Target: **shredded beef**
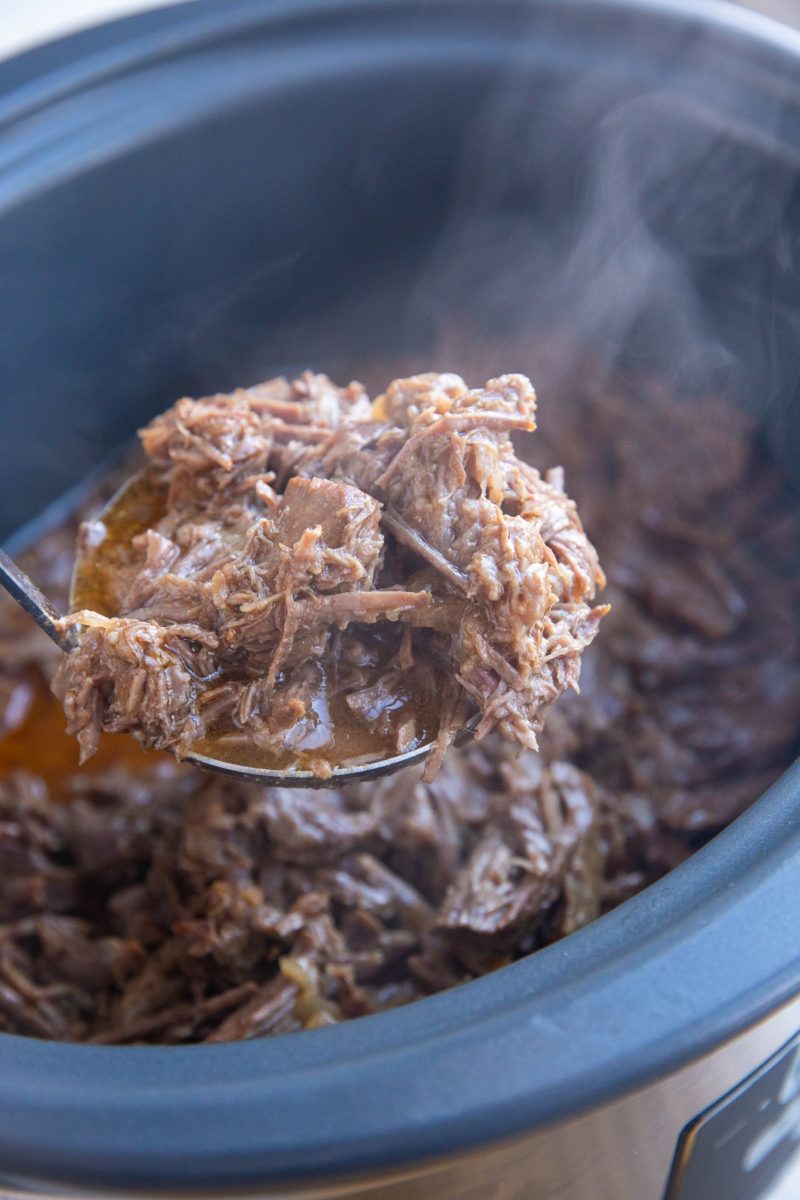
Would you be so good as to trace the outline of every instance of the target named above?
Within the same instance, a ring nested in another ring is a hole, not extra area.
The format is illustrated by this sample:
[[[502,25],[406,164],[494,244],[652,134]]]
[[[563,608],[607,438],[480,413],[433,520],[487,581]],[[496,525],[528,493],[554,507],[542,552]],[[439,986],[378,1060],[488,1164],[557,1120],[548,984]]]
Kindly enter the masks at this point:
[[[134,536],[121,563],[115,555],[114,601],[105,617],[85,608],[66,619],[78,640],[55,676],[55,688],[86,759],[96,750],[101,730],[132,733],[147,746],[171,749],[181,758],[205,739],[275,756],[314,752],[305,767],[329,777],[336,762],[336,744],[320,736],[322,691],[334,725],[355,725],[382,739],[376,754],[412,747],[426,734],[439,737],[428,773],[433,776],[455,731],[476,710],[478,739],[495,729],[510,740],[535,750],[547,709],[566,688],[577,688],[581,654],[593,639],[606,607],[593,607],[595,591],[605,580],[572,500],[515,456],[510,433],[534,430],[535,394],[524,375],[504,375],[472,390],[456,375],[422,375],[392,383],[372,407],[358,384],[339,390],[325,377],[307,374],[292,384],[279,380],[228,395],[182,400],[141,432],[155,493],[163,495],[164,513]],[[338,662],[363,625],[374,625],[385,650],[356,691],[339,680]],[[80,547],[84,579],[102,566],[112,537],[96,522],[84,527]],[[411,700],[421,694],[438,703],[432,729],[422,729]],[[389,689],[406,704],[376,703],[368,702],[369,689]],[[307,670],[301,687],[296,667],[317,661],[326,678]]]
[[[528,782],[507,814],[498,775],[484,798],[492,817],[477,826],[461,825],[458,812],[448,812],[457,839],[447,875],[411,881],[392,860],[396,845],[408,847],[408,791],[417,788],[431,803],[449,806],[446,787],[406,778],[384,782],[375,795],[250,788],[179,767],[142,768],[135,784],[122,774],[75,780],[66,803],[55,804],[20,772],[0,783],[0,854],[4,868],[0,899],[0,1029],[105,1042],[219,1040],[306,1028],[372,1012],[396,1001],[426,994],[431,986],[413,959],[454,961],[465,978],[476,961],[472,935],[488,935],[492,954],[508,956],[524,927],[529,939],[557,902],[565,879],[574,870],[577,844],[591,827],[596,812],[592,784],[582,773],[560,764],[548,769],[533,755],[520,766]],[[487,861],[487,851],[496,841],[503,851],[496,865]]]
[[[103,732],[96,755],[80,770],[47,684],[58,662],[51,644],[11,602],[0,597],[0,1030],[35,1037],[108,1043],[218,1042],[302,1030],[407,1003],[504,965],[580,928],[671,869],[757,798],[795,754],[800,714],[796,516],[747,419],[715,398],[682,404],[652,385],[597,391],[575,382],[533,445],[539,460],[565,463],[608,574],[612,611],[584,660],[580,690],[552,707],[537,751],[517,749],[496,731],[447,757],[432,781],[415,769],[370,785],[323,792],[252,788],[202,772]],[[402,451],[449,473],[506,489],[509,469],[502,429],[462,430],[445,454],[439,421],[458,407],[460,380],[442,375],[433,386],[423,379],[390,388],[374,412],[358,389],[342,394],[316,377],[250,391],[279,427],[273,483],[264,477],[263,447],[239,450],[237,405],[215,396],[213,426],[193,423],[195,408],[156,423],[152,435],[184,510],[218,493],[217,471],[247,492],[252,473],[264,497],[276,496],[264,520],[280,521],[281,496],[295,492],[304,512],[288,539],[315,513],[321,536],[305,546],[296,570],[318,572],[287,655],[296,699],[304,694],[314,606],[371,596],[389,538],[411,555],[410,589],[433,597],[423,614],[449,635],[462,630],[470,590],[495,587],[491,564],[479,557],[498,521],[476,530],[465,516],[483,503],[465,487],[457,500],[415,510],[400,464],[378,525],[370,489]],[[272,538],[244,553],[237,529],[205,513],[180,532],[154,530],[143,538],[133,611],[116,624],[121,686],[107,712],[115,728],[125,728],[155,683],[141,661],[151,657],[175,697],[207,671],[221,631],[209,617],[220,609],[245,621],[241,577],[274,553]],[[426,663],[408,621],[387,661],[365,631],[342,642],[339,663],[350,707],[378,725],[393,720],[392,699],[409,662]],[[588,595],[596,563],[579,539],[569,504],[548,505],[551,488],[563,495],[559,471],[539,476],[515,464],[513,494],[536,503],[562,596]],[[512,692],[527,649],[500,608],[496,638],[477,620],[459,642],[464,672],[486,669]],[[24,564],[62,605],[66,600],[75,530],[72,524],[43,538]],[[361,521],[352,529],[320,497],[352,494],[329,488],[358,489]],[[94,679],[103,678],[108,647],[92,648],[103,619],[82,636]],[[206,704],[259,706],[261,697],[221,684]],[[231,564],[214,597],[196,575],[220,558]],[[574,636],[566,601],[559,600],[547,637]],[[532,603],[527,581],[502,580],[507,605]],[[486,399],[488,412],[518,413],[517,388]],[[336,426],[322,450],[307,428]],[[503,491],[503,517],[519,517]]]

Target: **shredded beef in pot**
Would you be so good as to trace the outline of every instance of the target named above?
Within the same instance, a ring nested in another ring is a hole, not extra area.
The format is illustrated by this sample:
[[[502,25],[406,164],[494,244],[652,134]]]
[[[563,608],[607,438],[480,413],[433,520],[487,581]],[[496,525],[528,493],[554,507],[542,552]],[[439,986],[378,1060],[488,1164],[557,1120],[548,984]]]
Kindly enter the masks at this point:
[[[183,757],[195,747],[237,761],[237,750],[265,753],[264,765],[299,766],[327,778],[337,764],[361,758],[342,749],[348,726],[385,739],[373,757],[382,758],[439,736],[427,773],[433,776],[451,739],[473,712],[479,713],[478,739],[496,729],[509,740],[535,750],[547,710],[564,690],[577,687],[581,654],[595,636],[606,607],[593,605],[596,589],[604,583],[596,554],[564,489],[516,457],[510,434],[534,429],[535,393],[524,375],[504,375],[472,390],[455,374],[428,374],[394,381],[373,406],[356,383],[343,390],[310,372],[292,383],[279,379],[228,395],[181,400],[141,432],[153,489],[163,497],[164,513],[134,536],[113,575],[109,612],[79,611],[66,620],[77,629],[77,648],[64,658],[53,682],[86,759],[96,751],[102,730],[126,733]],[[95,521],[82,531],[82,577],[102,572],[111,534]],[[418,720],[423,708],[433,717],[428,737]]]
[[[330,792],[250,788],[139,749],[130,739],[101,734],[96,757],[79,769],[44,684],[57,664],[57,651],[11,602],[0,599],[0,1031],[102,1043],[220,1041],[310,1028],[403,1004],[502,966],[578,929],[670,870],[756,799],[794,755],[800,715],[796,554],[798,526],[778,474],[757,448],[748,419],[717,399],[678,403],[653,385],[633,389],[575,390],[532,443],[537,463],[564,465],[608,575],[612,610],[584,660],[580,694],[565,695],[550,711],[538,752],[517,749],[495,732],[464,750],[451,750],[433,781],[414,771],[358,788]],[[349,428],[327,446],[325,467],[307,445],[288,448],[281,469],[290,477],[306,453],[309,479],[333,475],[335,459],[348,486],[362,488],[352,464],[363,463]],[[65,604],[75,529],[70,527],[44,538],[25,564]],[[230,470],[243,480],[260,460],[254,433]],[[413,521],[412,503],[399,487],[390,493],[397,520]],[[373,683],[353,703],[380,710],[382,689]],[[413,394],[397,400],[397,421],[413,420]],[[329,424],[336,398],[322,389],[319,418]],[[429,528],[431,555],[441,552],[434,522]],[[383,473],[397,451],[381,448]],[[285,408],[281,420],[296,423],[296,410]],[[349,669],[364,669],[355,649]]]

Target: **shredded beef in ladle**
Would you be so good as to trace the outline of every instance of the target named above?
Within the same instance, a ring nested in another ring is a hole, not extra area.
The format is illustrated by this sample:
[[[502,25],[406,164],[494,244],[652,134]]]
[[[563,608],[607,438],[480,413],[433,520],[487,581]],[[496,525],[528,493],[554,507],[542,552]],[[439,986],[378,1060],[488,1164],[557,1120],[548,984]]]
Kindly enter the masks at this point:
[[[181,758],[194,749],[253,765],[303,766],[324,779],[342,762],[384,757],[437,738],[427,774],[432,778],[452,737],[477,712],[479,739],[495,729],[509,740],[535,750],[547,709],[565,689],[577,687],[581,654],[594,637],[606,608],[592,605],[603,575],[573,503],[556,483],[516,457],[510,434],[534,429],[535,394],[524,375],[504,375],[472,390],[456,375],[423,375],[395,381],[372,406],[358,384],[339,390],[326,377],[307,374],[291,384],[282,379],[228,395],[182,400],[142,431],[152,491],[164,498],[157,521],[128,535],[127,558],[120,559],[111,531],[96,522],[82,536],[83,578],[103,573],[110,542],[115,553],[111,611],[102,614],[85,607],[65,620],[78,630],[77,648],[65,657],[54,682],[85,759],[96,750],[101,730],[131,733],[148,746],[173,750]]]

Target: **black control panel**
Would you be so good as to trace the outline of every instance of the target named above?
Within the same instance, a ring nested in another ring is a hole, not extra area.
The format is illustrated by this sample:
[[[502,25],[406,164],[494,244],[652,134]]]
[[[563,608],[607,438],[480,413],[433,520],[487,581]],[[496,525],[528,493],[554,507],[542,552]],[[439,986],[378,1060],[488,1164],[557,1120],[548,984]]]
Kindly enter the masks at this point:
[[[684,1129],[678,1145],[665,1200],[758,1200],[794,1155],[800,1153],[800,1032],[746,1080],[695,1119]]]

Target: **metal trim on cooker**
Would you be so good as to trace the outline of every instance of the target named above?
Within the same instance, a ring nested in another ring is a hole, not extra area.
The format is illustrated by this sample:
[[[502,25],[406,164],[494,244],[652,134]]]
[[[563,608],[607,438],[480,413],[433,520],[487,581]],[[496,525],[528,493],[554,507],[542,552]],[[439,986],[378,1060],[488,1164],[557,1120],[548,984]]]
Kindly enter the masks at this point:
[[[114,1048],[52,1044],[0,1034],[0,1169],[9,1181],[49,1180],[108,1188],[237,1187],[356,1171],[448,1153],[563,1119],[676,1070],[766,1016],[800,992],[800,884],[799,765],[795,765],[748,813],[670,876],[590,927],[530,958],[455,991],[347,1025],[269,1040],[220,1046]],[[772,68],[771,82],[790,91],[796,117],[800,36],[758,17],[713,3],[667,4],[660,0],[547,0],[535,6],[500,0],[488,6],[465,0],[337,3],[333,0],[199,2],[195,4],[137,16],[32,52],[0,68],[0,123],[12,130],[35,111],[40,124],[67,93],[73,98],[97,89],[100,81],[168,60],[279,30],[283,40],[335,33],[341,20],[350,39],[377,33],[399,37],[413,24],[414,36],[446,37],[448,13],[512,39],[522,12],[543,14],[549,37],[580,38],[582,21],[596,22],[591,37],[602,38],[604,17],[635,18],[638,38],[652,37],[656,53],[660,33],[707,28],[723,43],[733,65],[755,57]]]

